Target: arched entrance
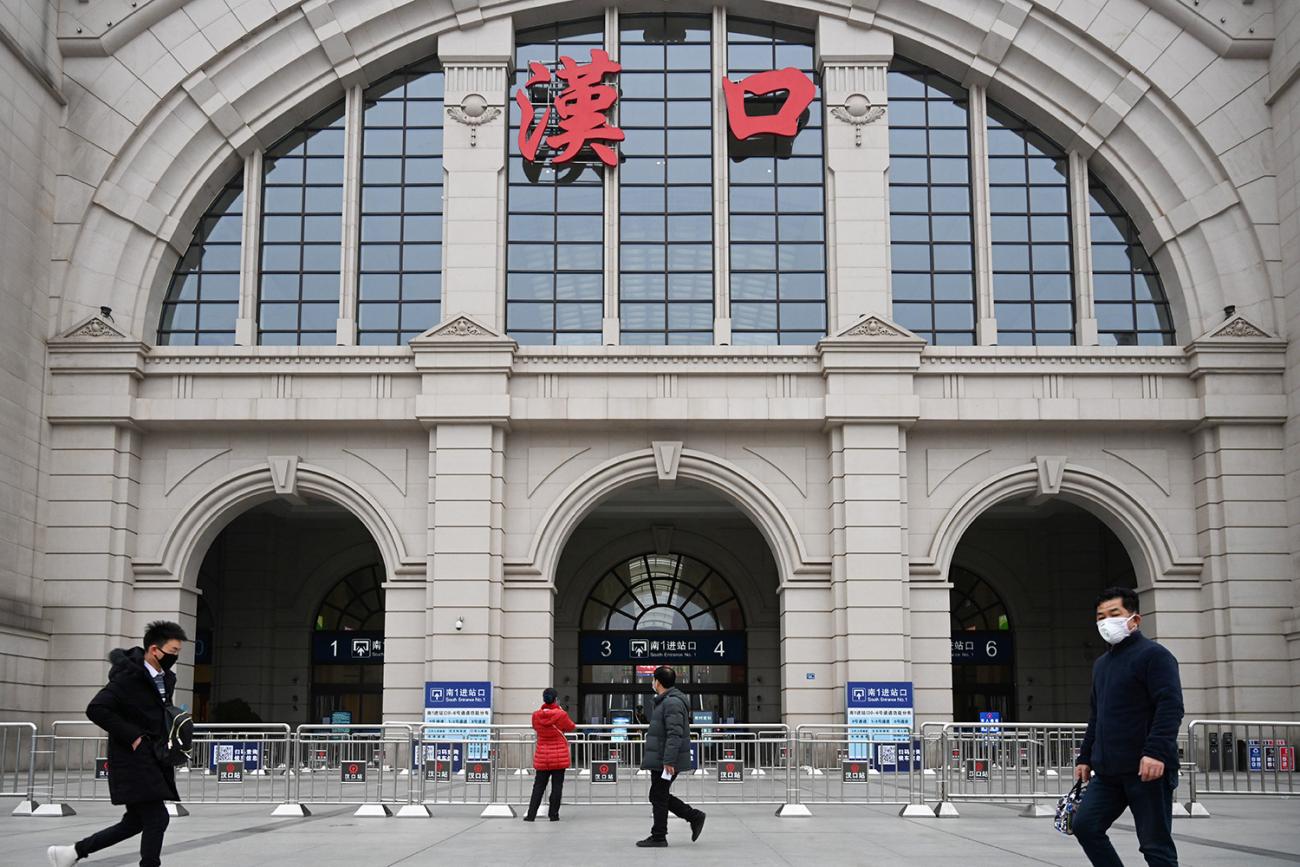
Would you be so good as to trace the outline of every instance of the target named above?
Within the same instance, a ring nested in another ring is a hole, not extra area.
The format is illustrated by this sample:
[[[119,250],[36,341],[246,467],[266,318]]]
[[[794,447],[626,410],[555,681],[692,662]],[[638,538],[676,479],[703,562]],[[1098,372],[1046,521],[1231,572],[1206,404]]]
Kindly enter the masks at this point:
[[[651,676],[655,665],[670,664],[678,671],[678,686],[689,695],[698,722],[769,722],[781,719],[781,657],[779,627],[778,567],[763,535],[743,512],[706,483],[681,480],[666,490],[651,482],[631,482],[603,500],[580,522],[563,549],[556,575],[555,678],[562,700],[582,722],[606,723],[634,718],[652,697]]]
[[[579,709],[583,720],[611,721],[640,707],[657,664],[670,664],[677,671],[679,686],[703,722],[744,722],[747,715],[746,644],[744,616],[735,593],[725,576],[708,565],[684,554],[650,552],[629,559],[610,568],[592,591],[583,608],[580,641]]]
[[[357,517],[338,505],[314,498],[272,499],[248,509],[223,528],[209,547],[199,568],[198,589],[215,625],[207,671],[208,719],[212,722],[284,722],[292,724],[330,721],[334,711],[344,711],[355,724],[382,720],[384,570],[379,546]]]
[[[1119,537],[1093,513],[1059,499],[1036,505],[1011,500],[988,509],[973,522],[957,544],[949,574],[952,635],[953,709],[956,721],[978,721],[981,713],[998,713],[1001,720],[1015,722],[1076,722],[1088,719],[1092,661],[1106,648],[1094,628],[1093,601],[1097,592],[1110,585],[1136,587],[1135,567]]]

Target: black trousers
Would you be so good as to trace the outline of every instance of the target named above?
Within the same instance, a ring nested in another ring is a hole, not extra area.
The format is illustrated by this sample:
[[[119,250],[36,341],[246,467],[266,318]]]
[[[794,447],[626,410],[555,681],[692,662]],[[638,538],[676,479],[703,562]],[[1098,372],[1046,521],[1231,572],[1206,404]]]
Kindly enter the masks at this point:
[[[1162,778],[1144,783],[1134,773],[1121,776],[1093,775],[1073,820],[1074,835],[1092,864],[1098,867],[1123,867],[1122,862],[1108,838],[1107,831],[1127,806],[1133,817],[1140,849],[1150,867],[1177,867],[1178,861],[1172,834],[1172,798],[1177,779],[1177,774],[1168,774]]]
[[[660,840],[667,839],[667,818],[670,811],[675,815],[688,821],[692,821],[698,816],[699,811],[672,795],[670,789],[679,772],[674,772],[671,779],[663,779],[661,769],[651,769],[652,780],[648,798],[652,805],[653,819],[651,837]]]
[[[560,808],[565,777],[565,770],[536,770],[535,775],[535,780],[528,810],[526,816],[535,818],[541,802],[549,780],[551,788],[548,814],[550,818],[558,818]]]
[[[163,801],[126,804],[125,813],[119,822],[77,842],[74,847],[79,858],[84,858],[95,852],[105,849],[137,835],[141,835],[140,850],[141,854],[140,867],[160,867],[164,834],[169,822],[169,815]]]

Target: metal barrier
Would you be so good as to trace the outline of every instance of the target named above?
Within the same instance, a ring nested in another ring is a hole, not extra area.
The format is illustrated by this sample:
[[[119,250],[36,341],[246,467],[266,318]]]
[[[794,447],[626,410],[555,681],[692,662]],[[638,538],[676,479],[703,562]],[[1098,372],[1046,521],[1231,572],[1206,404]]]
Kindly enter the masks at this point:
[[[1241,795],[1264,796],[1286,796],[1300,794],[1300,776],[1296,769],[1296,751],[1300,736],[1300,721],[1223,720],[1195,720],[1188,724],[1185,773],[1189,781],[1190,799],[1186,807],[1191,816],[1207,817],[1210,813],[1198,799],[1203,795],[1224,796]]]
[[[391,804],[404,808],[412,805],[412,770],[418,763],[413,749],[415,734],[411,725],[403,723],[384,723],[379,725],[342,725],[320,724],[301,725],[295,730],[293,759],[288,770],[291,786],[286,792],[285,806],[321,803],[357,805],[357,816],[392,816]]]
[[[291,794],[294,735],[288,724],[196,724],[191,762],[176,769],[177,789],[184,803],[288,803]]]
[[[419,763],[416,802],[428,804],[483,804],[483,816],[514,816],[514,805],[526,805],[530,800],[534,777],[535,736],[530,726],[471,726],[441,723],[422,725],[417,752]],[[674,792],[685,801],[706,804],[785,804],[791,789],[790,730],[783,724],[761,725],[713,724],[692,726],[693,767],[680,769]],[[564,803],[580,805],[635,804],[645,802],[651,772],[640,770],[646,725],[584,725],[569,735],[571,766],[565,777]],[[461,740],[471,730],[479,739]]]
[[[38,807],[34,800],[35,772],[36,725],[29,722],[0,722],[0,798],[18,797],[22,799],[19,805],[12,811],[12,815],[29,815]]]
[[[999,723],[947,723],[943,725],[940,750],[942,763],[937,814],[942,817],[958,816],[954,801],[991,801],[1027,804],[1022,816],[1051,816],[1055,810],[1040,801],[1057,799],[1071,787],[1076,759],[1087,727],[1083,724]]]
[[[924,806],[923,787],[925,760],[922,740],[916,738],[910,724],[847,725],[843,724],[806,724],[796,727],[792,756],[796,785],[790,802],[806,806],[810,804],[850,804],[903,805],[899,815],[934,818],[934,814]]]

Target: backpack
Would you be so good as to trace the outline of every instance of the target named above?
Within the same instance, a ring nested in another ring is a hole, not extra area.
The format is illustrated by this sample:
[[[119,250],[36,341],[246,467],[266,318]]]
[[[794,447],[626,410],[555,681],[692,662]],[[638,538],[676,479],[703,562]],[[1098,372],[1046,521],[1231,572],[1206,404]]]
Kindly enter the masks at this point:
[[[189,711],[180,709],[169,703],[164,707],[165,719],[165,735],[163,739],[154,741],[153,745],[156,757],[160,764],[167,766],[178,766],[187,764],[192,760],[193,739],[194,731],[192,715]]]
[[[1073,835],[1073,821],[1080,802],[1086,790],[1083,781],[1076,781],[1071,790],[1059,799],[1055,812],[1054,825],[1057,831],[1065,835]]]

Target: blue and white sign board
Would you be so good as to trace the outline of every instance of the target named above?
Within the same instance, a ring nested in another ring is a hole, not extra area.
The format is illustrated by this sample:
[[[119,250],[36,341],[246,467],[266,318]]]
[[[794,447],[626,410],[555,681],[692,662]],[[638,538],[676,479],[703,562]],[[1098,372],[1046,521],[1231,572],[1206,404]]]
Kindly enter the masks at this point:
[[[871,743],[911,743],[911,731],[914,721],[912,682],[877,682],[851,681],[846,684],[846,720],[849,726],[849,758],[863,760],[871,758]],[[872,728],[873,725],[906,725],[907,729]]]
[[[490,682],[466,681],[426,681],[424,721],[430,723],[452,724],[447,728],[428,731],[426,738],[443,742],[462,742],[467,744],[467,759],[486,759],[488,754],[492,713],[492,686]]]
[[[979,721],[982,723],[994,723],[1001,722],[1001,713],[997,711],[979,712]],[[980,726],[980,733],[987,733],[996,734],[1001,732],[1001,727],[997,726]]]

